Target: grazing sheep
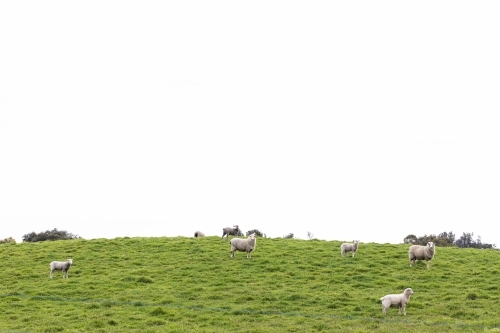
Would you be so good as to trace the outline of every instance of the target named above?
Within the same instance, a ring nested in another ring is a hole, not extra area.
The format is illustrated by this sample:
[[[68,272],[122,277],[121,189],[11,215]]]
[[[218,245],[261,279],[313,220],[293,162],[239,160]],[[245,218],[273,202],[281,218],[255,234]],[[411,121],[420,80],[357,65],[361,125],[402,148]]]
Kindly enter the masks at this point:
[[[426,260],[428,270],[429,268],[429,261],[434,257],[435,251],[435,246],[433,242],[428,242],[426,246],[418,245],[414,245],[410,246],[409,251],[409,258],[410,268],[412,265],[412,260],[414,265],[416,265],[416,260]]]
[[[381,297],[380,300],[382,303],[382,310],[385,316],[388,307],[398,307],[398,314],[401,314],[401,309],[406,317],[406,305],[409,303],[410,297],[415,292],[410,288],[406,288],[402,294],[391,294]]]
[[[251,258],[251,252],[255,249],[256,245],[256,240],[255,233],[251,233],[247,239],[235,238],[231,239],[230,243],[231,247],[230,258],[233,258],[235,250],[245,252],[247,253],[247,258]]]
[[[50,278],[54,277],[53,276],[53,272],[56,270],[61,270],[63,274],[63,278],[68,278],[68,271],[70,268],[72,264],[72,259],[66,259],[68,260],[63,262],[55,261],[51,262],[50,265]]]
[[[224,236],[226,236],[227,240],[229,235],[237,236],[240,230],[238,225],[234,225],[233,228],[229,227],[223,228],[223,234],[221,238],[222,240]]]
[[[354,257],[356,250],[357,252],[359,240],[355,240],[354,239],[353,244],[349,243],[344,243],[340,246],[341,252],[341,256],[344,256],[344,253],[347,257],[349,252],[352,252],[352,257]]]
[[[199,231],[195,231],[194,236],[194,237],[198,238],[199,237],[205,237],[205,234],[203,232]]]

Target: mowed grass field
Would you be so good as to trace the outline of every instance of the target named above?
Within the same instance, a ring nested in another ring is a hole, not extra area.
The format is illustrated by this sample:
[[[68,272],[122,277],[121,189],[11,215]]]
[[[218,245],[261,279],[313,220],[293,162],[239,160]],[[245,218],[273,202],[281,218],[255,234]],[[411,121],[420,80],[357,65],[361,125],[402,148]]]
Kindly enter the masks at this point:
[[[0,245],[0,332],[500,332],[500,292],[499,287],[500,251],[438,247],[428,270],[424,262],[418,262],[416,267],[408,267],[408,244],[389,244],[361,243],[355,258],[340,256],[340,241],[331,241],[257,238],[257,249],[248,260],[243,252],[237,252],[235,258],[229,259],[229,243],[217,237],[194,238],[176,237],[126,238],[45,242]],[[383,316],[379,299],[387,293],[400,293],[409,286],[415,291],[407,308],[407,316],[397,315],[397,308],[392,308]],[[68,257],[74,260],[67,279],[63,279],[60,271],[56,272],[53,279],[49,279],[49,263],[54,260],[63,261]]]

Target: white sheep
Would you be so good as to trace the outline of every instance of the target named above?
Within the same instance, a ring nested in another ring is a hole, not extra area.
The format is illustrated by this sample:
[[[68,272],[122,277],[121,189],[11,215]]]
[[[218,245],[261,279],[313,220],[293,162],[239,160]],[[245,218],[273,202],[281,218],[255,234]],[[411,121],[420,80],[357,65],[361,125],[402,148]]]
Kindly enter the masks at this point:
[[[398,314],[401,314],[401,309],[406,317],[406,307],[410,300],[410,296],[414,294],[412,288],[406,288],[402,294],[391,294],[381,297],[380,300],[382,303],[382,310],[385,316],[388,307],[398,307]]]
[[[70,268],[72,264],[72,259],[67,259],[67,260],[63,262],[57,261],[52,261],[50,264],[50,278],[54,277],[53,276],[53,272],[56,270],[61,270],[63,274],[63,278],[68,278],[68,271]]]
[[[203,232],[199,231],[195,231],[194,236],[194,237],[198,238],[199,237],[205,237],[205,234]]]
[[[231,247],[230,258],[233,258],[235,250],[245,252],[247,253],[247,258],[251,258],[251,252],[255,250],[256,244],[256,240],[255,233],[253,233],[249,235],[247,239],[235,238],[231,239],[230,243]]]
[[[238,225],[234,225],[233,228],[229,227],[223,228],[223,234],[221,238],[222,240],[224,236],[226,236],[227,240],[229,235],[237,236],[240,230]]]
[[[418,245],[414,245],[410,246],[409,251],[409,258],[410,268],[412,265],[412,260],[414,265],[416,265],[416,260],[426,260],[428,270],[429,268],[429,261],[434,257],[435,251],[435,246],[433,242],[428,242],[426,246]]]
[[[344,243],[340,246],[341,252],[341,256],[344,256],[344,253],[347,257],[349,252],[352,252],[352,257],[354,257],[356,250],[357,252],[359,240],[354,240],[352,244],[350,243]]]

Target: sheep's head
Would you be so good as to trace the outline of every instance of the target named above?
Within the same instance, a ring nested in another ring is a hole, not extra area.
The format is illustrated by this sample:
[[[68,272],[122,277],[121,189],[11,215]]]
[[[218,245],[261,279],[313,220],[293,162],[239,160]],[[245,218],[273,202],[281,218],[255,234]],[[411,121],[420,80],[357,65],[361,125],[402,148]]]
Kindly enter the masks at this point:
[[[255,233],[253,233],[249,235],[248,238],[253,239],[255,239]]]
[[[428,242],[427,245],[430,249],[433,249],[434,247],[434,243],[432,242]]]
[[[404,292],[404,293],[408,298],[415,293],[413,292],[412,288],[406,288]]]
[[[71,265],[72,263],[72,259],[68,258],[67,260]]]
[[[234,225],[233,227],[238,230],[239,230],[239,226],[238,225]]]

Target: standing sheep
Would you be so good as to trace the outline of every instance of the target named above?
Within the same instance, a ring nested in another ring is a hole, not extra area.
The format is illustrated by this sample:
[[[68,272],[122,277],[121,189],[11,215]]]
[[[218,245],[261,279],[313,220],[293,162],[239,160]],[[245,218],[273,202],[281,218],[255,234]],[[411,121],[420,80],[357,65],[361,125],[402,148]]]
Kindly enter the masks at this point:
[[[382,309],[384,316],[389,307],[398,307],[398,314],[401,314],[401,309],[406,317],[406,305],[409,303],[410,297],[415,292],[410,288],[406,288],[402,294],[390,294],[382,297],[380,300],[382,303]]]
[[[223,228],[223,234],[221,238],[222,240],[225,235],[228,241],[228,235],[230,235],[237,236],[240,230],[238,225],[234,225],[233,228],[229,227]]]
[[[231,247],[230,258],[234,258],[234,254],[235,250],[245,252],[247,253],[247,258],[251,258],[251,252],[255,249],[256,245],[256,240],[255,233],[251,233],[247,239],[235,238],[231,239],[230,243]]]
[[[429,261],[434,257],[435,251],[435,246],[433,242],[428,242],[426,246],[418,245],[414,245],[410,246],[409,251],[409,259],[410,267],[412,267],[412,260],[414,265],[416,265],[416,260],[426,260],[428,270],[429,268]]]
[[[357,252],[359,240],[354,240],[352,244],[350,243],[344,243],[340,246],[341,252],[341,256],[344,256],[344,253],[347,257],[350,251],[351,253],[352,251],[352,257],[354,257],[356,250]]]
[[[50,278],[54,277],[53,276],[53,272],[56,270],[61,270],[63,274],[63,278],[68,278],[68,271],[70,268],[72,264],[72,259],[67,259],[66,261],[62,262],[56,261],[52,261],[50,264]]]
[[[195,231],[194,236],[196,238],[201,237],[205,237],[205,234],[203,232],[199,231]]]

